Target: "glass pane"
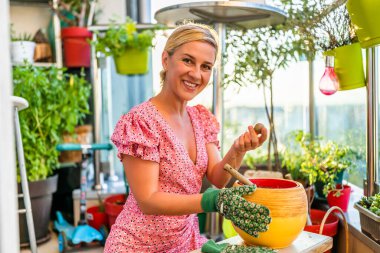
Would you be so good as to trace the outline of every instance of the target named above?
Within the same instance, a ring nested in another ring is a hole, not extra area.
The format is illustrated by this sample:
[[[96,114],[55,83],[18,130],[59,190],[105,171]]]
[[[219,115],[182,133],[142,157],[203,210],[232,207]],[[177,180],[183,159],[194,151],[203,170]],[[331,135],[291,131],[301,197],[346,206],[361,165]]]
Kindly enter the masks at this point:
[[[299,62],[290,64],[287,69],[277,71],[274,76],[273,85],[274,121],[280,151],[284,147],[282,143],[289,132],[298,129],[308,129],[308,115],[307,111],[308,101],[308,62]],[[261,122],[269,129],[269,125],[265,110],[264,97],[262,88],[259,88],[254,85],[238,89],[238,85],[227,87],[224,94],[224,122],[225,130],[224,135],[225,139],[223,152],[227,152],[235,139],[246,130],[249,125]],[[250,154],[267,153],[265,144],[262,149],[250,152]]]
[[[350,182],[362,188],[363,186],[363,180],[366,176],[366,89],[362,88],[345,91],[341,91],[329,96],[323,95],[319,90],[318,83],[324,71],[324,64],[322,60],[316,62],[315,67],[315,88],[316,110],[316,126],[317,135],[327,140],[331,140],[343,145],[348,145],[354,150],[357,159],[354,166],[351,167],[345,178]]]

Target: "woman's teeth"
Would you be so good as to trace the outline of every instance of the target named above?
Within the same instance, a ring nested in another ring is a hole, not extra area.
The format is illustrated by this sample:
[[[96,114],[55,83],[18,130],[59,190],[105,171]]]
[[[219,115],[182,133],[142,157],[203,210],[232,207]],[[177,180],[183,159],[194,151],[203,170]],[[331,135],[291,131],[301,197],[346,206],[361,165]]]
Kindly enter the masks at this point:
[[[189,87],[191,88],[195,88],[197,85],[197,84],[186,81],[184,81],[184,84]]]

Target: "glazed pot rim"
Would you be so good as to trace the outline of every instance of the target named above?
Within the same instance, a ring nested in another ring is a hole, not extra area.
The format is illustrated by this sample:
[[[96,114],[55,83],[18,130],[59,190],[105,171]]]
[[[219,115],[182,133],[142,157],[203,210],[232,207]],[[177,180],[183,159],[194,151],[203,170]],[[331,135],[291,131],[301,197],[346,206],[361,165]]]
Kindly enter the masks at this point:
[[[292,180],[276,178],[249,178],[249,180],[257,186],[257,189],[266,189],[277,190],[292,189],[302,187],[303,189],[303,185],[299,182]],[[234,185],[237,186],[243,185],[239,180],[235,181]],[[272,188],[270,183],[276,183],[278,184],[274,184]]]

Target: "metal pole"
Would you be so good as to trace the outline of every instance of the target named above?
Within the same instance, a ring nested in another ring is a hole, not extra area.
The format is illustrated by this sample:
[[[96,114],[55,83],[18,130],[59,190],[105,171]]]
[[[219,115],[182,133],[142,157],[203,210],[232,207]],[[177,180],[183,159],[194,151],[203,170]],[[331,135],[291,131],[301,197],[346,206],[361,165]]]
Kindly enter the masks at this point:
[[[311,134],[311,138],[314,139],[315,133],[315,107],[314,88],[314,68],[313,61],[311,60],[308,61],[309,71],[309,133]]]
[[[91,69],[92,73],[91,75],[93,87],[94,122],[94,131],[93,129],[94,137],[94,143],[101,143],[101,128],[102,98],[102,89],[99,75],[100,75],[98,68],[96,53],[95,47],[91,45]],[[102,185],[100,181],[100,162],[101,158],[99,149],[98,151],[94,151],[94,162],[95,176],[94,189],[98,190],[102,190]],[[95,41],[97,38],[96,34],[93,34],[93,40]]]
[[[378,168],[378,119],[377,115],[378,111],[377,109],[378,103],[378,92],[377,88],[378,82],[378,69],[379,47],[375,47],[367,49],[367,177],[364,183],[364,195],[368,196],[372,196],[375,192],[375,180],[376,171]]]
[[[0,30],[0,47],[2,51],[0,59],[0,113],[1,117],[0,122],[0,197],[0,252],[12,253],[16,253],[20,252],[18,215],[17,212],[17,194],[16,175],[15,152],[12,113],[11,97],[12,91],[11,66],[10,57],[10,43],[9,24],[10,18],[9,1],[0,1]]]
[[[220,124],[220,134],[219,136],[221,148],[221,152],[223,152],[223,88],[221,87],[223,76],[223,71],[222,52],[224,52],[225,46],[225,28],[226,28],[225,24],[219,23],[215,23],[214,27],[219,36],[219,52],[217,56],[216,62],[217,64],[214,70],[213,75],[213,101],[212,108],[213,112],[217,119]],[[218,237],[220,233],[219,220],[220,217],[218,213],[211,213],[211,222],[210,235],[213,240]]]

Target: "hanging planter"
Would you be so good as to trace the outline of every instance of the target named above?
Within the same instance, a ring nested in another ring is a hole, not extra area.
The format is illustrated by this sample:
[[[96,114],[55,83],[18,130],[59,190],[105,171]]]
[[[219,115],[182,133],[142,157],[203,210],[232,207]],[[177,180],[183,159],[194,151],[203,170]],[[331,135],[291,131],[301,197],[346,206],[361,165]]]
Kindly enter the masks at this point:
[[[148,50],[147,48],[142,50],[140,50],[136,48],[130,48],[125,51],[122,55],[118,57],[114,56],[114,60],[116,67],[117,73],[125,75],[142,74],[144,74],[148,72]]]
[[[64,57],[64,62],[66,67],[90,67],[91,63],[91,47],[88,41],[92,37],[92,33],[86,28],[82,27],[70,27],[62,29],[61,36],[63,41]]]
[[[338,77],[339,81],[339,90],[347,90],[359,88],[365,86],[365,79],[364,75],[363,62],[361,48],[358,42],[353,44],[343,46],[324,52],[324,56],[334,56],[334,70]]]
[[[359,39],[361,47],[368,48],[380,44],[380,31],[379,27],[380,21],[380,17],[378,11],[380,8],[380,1],[370,0],[347,0],[346,6],[353,24],[354,24],[355,31]]]

